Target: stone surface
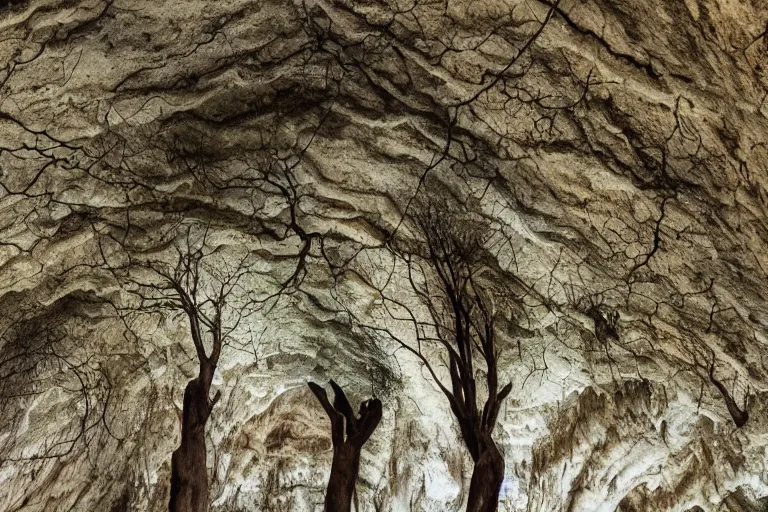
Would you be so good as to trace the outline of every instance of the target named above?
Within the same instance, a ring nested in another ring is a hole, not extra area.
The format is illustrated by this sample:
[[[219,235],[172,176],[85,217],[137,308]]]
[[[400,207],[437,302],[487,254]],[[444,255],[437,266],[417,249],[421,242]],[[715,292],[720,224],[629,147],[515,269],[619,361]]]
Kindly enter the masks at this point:
[[[461,510],[472,469],[445,400],[415,359],[390,341],[367,335],[348,315],[414,335],[382,314],[380,293],[364,285],[354,271],[386,272],[391,262],[383,243],[390,232],[411,236],[401,220],[412,199],[438,183],[494,228],[487,247],[501,275],[497,292],[514,303],[502,328],[501,378],[514,384],[495,431],[508,466],[500,510],[555,511],[763,510],[768,496],[768,134],[768,4],[757,0],[561,0],[557,5],[513,0],[467,1],[233,0],[229,1],[35,0],[6,2],[0,9],[0,297],[2,325],[0,452],[0,510],[163,511],[168,497],[170,453],[178,442],[182,389],[196,369],[185,318],[177,314],[120,314],[137,299],[105,267],[124,263],[114,240],[125,240],[138,260],[172,258],[163,236],[178,222],[208,224],[216,273],[250,250],[253,267],[245,287],[263,299],[294,271],[303,240],[289,229],[291,203],[274,187],[259,181],[252,192],[225,180],[280,161],[293,166],[298,224],[314,236],[300,289],[252,312],[225,348],[214,386],[223,393],[208,425],[212,510],[320,510],[330,463],[330,428],[304,383],[334,378],[358,400],[377,394],[384,403],[384,419],[366,448],[358,491],[361,510]],[[747,426],[737,430],[705,367],[715,357],[718,376],[739,403],[751,402]],[[32,381],[10,376],[17,352],[30,359]],[[606,336],[594,314],[618,313],[617,336]],[[405,296],[408,289],[397,272],[387,291]]]

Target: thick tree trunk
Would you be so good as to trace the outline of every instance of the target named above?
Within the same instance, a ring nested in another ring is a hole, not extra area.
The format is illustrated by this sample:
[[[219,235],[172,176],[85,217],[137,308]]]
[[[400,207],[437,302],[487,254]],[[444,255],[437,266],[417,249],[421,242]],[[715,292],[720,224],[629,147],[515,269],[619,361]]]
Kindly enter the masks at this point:
[[[504,475],[505,467],[503,458],[490,434],[482,434],[479,444],[480,449],[478,458],[475,462],[470,486],[467,512],[497,512],[499,496]]]
[[[331,381],[335,394],[334,404],[331,405],[323,388],[313,382],[307,383],[328,415],[331,422],[332,441],[334,454],[324,507],[324,512],[350,512],[359,470],[360,457],[362,448],[379,424],[382,414],[382,403],[377,399],[367,400],[361,403],[359,410],[359,417],[355,415],[343,391],[332,379]],[[344,434],[346,422],[346,439]]]
[[[209,508],[208,478],[206,464],[206,455],[205,428],[212,406],[209,402],[210,378],[202,370],[200,376],[188,383],[185,389],[182,416],[182,434],[180,447],[173,451],[171,469],[171,493],[168,512],[207,512]]]
[[[357,478],[359,471],[360,452],[362,447],[358,447],[347,441],[338,447],[334,447],[334,454],[329,482],[327,488],[324,512],[350,512]]]

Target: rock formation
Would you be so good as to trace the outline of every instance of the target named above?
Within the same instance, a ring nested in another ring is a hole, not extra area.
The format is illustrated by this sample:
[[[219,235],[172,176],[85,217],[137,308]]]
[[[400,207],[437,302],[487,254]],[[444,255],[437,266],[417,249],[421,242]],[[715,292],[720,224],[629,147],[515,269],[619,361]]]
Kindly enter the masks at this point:
[[[419,292],[431,297],[428,267],[414,267],[424,239],[415,220],[420,205],[430,198],[451,203],[485,231],[475,257],[479,293],[493,322],[496,377],[480,364],[472,382],[481,413],[494,379],[504,390],[490,434],[504,465],[498,500],[500,511],[762,511],[768,494],[768,5],[760,0],[228,0],[219,2],[116,0],[11,0],[0,5],[0,487],[0,511],[167,511],[172,489],[172,454],[182,443],[186,385],[201,378],[200,346],[206,358],[219,340],[221,352],[199,396],[220,397],[195,441],[204,445],[210,511],[320,511],[334,456],[327,416],[306,384],[334,379],[354,401],[377,395],[383,404],[381,423],[362,449],[357,494],[362,511],[467,510],[473,461],[462,440],[462,429],[437,382],[451,383],[456,369],[440,341],[458,335]],[[197,302],[186,310],[178,291],[196,285]],[[177,266],[183,253],[201,256],[200,268]],[[189,317],[200,310],[199,341]]]

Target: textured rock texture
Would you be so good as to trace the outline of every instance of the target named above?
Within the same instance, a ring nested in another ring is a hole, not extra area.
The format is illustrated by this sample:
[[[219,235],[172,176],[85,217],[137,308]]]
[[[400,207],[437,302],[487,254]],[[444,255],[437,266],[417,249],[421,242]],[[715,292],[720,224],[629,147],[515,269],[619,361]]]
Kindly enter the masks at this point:
[[[330,425],[305,383],[333,378],[357,401],[375,394],[385,403],[382,423],[364,449],[358,493],[360,510],[462,510],[472,469],[447,404],[414,357],[358,326],[349,316],[387,326],[379,294],[356,278],[356,269],[388,270],[386,244],[393,232],[409,237],[403,218],[413,199],[438,187],[456,197],[494,229],[487,248],[502,275],[496,287],[516,300],[502,331],[501,378],[514,384],[494,431],[506,461],[501,511],[763,511],[768,504],[768,4],[760,0],[562,0],[558,3],[510,0],[230,0],[226,1],[14,0],[0,6],[0,357],[0,511],[135,511],[167,508],[171,452],[177,447],[183,386],[197,371],[185,317],[174,313],[136,313],[137,296],[118,279],[126,248],[136,260],[171,261],[169,234],[178,223],[207,225],[215,275],[246,254],[251,270],[242,294],[262,301],[290,280],[292,291],[250,311],[225,347],[213,386],[223,394],[207,425],[212,511],[320,511],[331,462]],[[290,169],[289,194],[264,180],[246,184],[240,177],[277,161]],[[714,360],[714,374],[750,420],[736,429],[724,399],[707,375]],[[407,294],[396,275],[388,291]]]

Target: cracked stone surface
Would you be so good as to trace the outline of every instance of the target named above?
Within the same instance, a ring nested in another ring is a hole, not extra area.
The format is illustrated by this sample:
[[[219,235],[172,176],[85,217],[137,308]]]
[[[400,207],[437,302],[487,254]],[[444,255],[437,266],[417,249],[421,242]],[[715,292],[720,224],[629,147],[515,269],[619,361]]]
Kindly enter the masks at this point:
[[[448,405],[419,362],[395,344],[360,328],[349,316],[414,335],[382,313],[382,295],[359,279],[358,272],[385,275],[391,267],[390,236],[414,237],[403,220],[416,199],[439,187],[490,227],[486,263],[501,276],[493,285],[503,302],[499,372],[513,387],[494,432],[507,462],[500,511],[768,511],[768,4],[759,0],[562,0],[556,4],[510,0],[249,0],[149,2],[138,0],[11,0],[0,8],[0,425],[0,511],[138,511],[167,509],[171,452],[178,445],[183,388],[197,368],[183,315],[129,312],[136,298],[115,276],[122,240],[136,260],[171,261],[170,232],[179,224],[207,225],[215,275],[247,253],[252,267],[243,289],[262,298],[276,292],[302,262],[301,285],[244,318],[223,353],[213,386],[223,394],[207,427],[212,511],[320,511],[331,462],[330,425],[305,383],[336,379],[357,402],[375,394],[385,403],[382,423],[365,448],[357,493],[362,511],[463,510],[472,468]],[[275,186],[245,187],[239,177],[269,161],[286,162],[294,176],[296,216]],[[707,377],[713,360],[715,375],[750,419],[737,429],[722,395]],[[406,277],[395,271],[386,291],[409,300]]]

